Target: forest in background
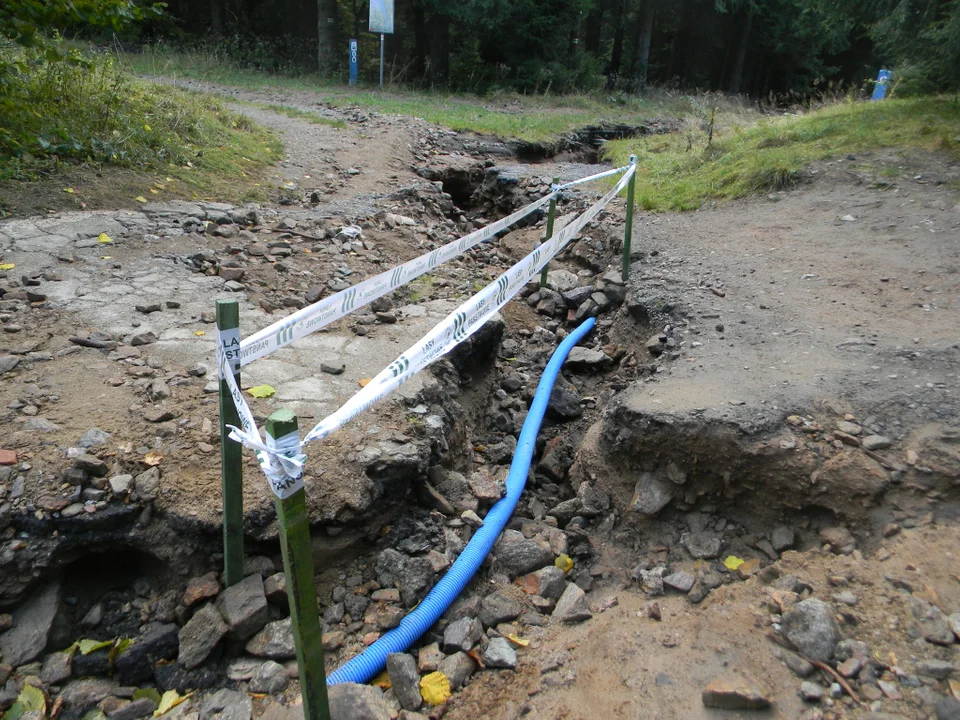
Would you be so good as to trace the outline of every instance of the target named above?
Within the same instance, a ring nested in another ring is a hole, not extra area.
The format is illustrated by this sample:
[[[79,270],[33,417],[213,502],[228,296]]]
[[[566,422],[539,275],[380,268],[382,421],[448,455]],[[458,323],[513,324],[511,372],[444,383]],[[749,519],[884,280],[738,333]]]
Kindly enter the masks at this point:
[[[530,93],[562,93],[600,90],[633,93],[652,85],[792,99],[853,88],[867,89],[881,66],[896,68],[901,93],[953,91],[960,87],[960,0],[567,0],[396,0],[396,33],[386,37],[387,76],[396,84],[482,93],[500,89]],[[135,26],[137,35],[119,38],[130,45],[153,44],[200,45],[238,66],[270,72],[317,72],[345,80],[349,37],[361,40],[361,77],[373,82],[378,74],[379,38],[367,32],[368,0],[168,0],[164,18]]]

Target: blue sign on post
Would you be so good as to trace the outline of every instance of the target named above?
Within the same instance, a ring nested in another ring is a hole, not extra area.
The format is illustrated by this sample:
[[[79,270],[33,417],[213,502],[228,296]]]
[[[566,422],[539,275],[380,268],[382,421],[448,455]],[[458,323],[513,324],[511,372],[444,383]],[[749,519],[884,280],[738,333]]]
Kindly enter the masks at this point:
[[[882,100],[885,98],[890,79],[892,74],[891,71],[884,69],[880,69],[871,100],[874,101]]]
[[[349,85],[354,86],[358,84],[358,39],[350,39],[349,46]]]

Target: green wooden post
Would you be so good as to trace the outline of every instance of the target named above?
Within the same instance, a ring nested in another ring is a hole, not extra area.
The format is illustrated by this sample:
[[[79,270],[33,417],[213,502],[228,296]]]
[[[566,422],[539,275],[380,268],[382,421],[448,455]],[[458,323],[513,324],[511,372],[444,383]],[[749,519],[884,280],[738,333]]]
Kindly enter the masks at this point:
[[[556,206],[556,196],[549,202],[549,209],[547,221],[546,237],[544,242],[548,241],[553,236],[555,216]],[[544,265],[540,278],[540,287],[547,285],[548,265]],[[559,185],[559,177],[553,177],[553,185]]]
[[[303,703],[305,720],[330,720],[320,623],[316,592],[305,491],[303,486],[286,499],[275,498],[284,567],[287,582],[288,594]],[[266,423],[267,442],[298,432],[298,417],[288,409],[281,409],[270,415]]]
[[[229,439],[226,425],[240,426],[239,415],[229,391],[227,381],[221,377],[219,384],[223,516],[224,566],[225,583],[228,587],[243,580],[243,558],[244,552],[242,478],[242,445]],[[237,300],[217,300],[216,305],[216,321],[218,332],[227,334],[225,342],[235,337],[239,343],[239,304]],[[233,374],[238,387],[240,383],[239,364]]]
[[[633,221],[633,212],[635,191],[636,173],[636,155],[630,156],[630,162],[634,167],[633,174],[628,182],[627,190],[626,209],[626,219],[624,235],[622,266],[621,278],[624,283],[628,282],[630,264]]]

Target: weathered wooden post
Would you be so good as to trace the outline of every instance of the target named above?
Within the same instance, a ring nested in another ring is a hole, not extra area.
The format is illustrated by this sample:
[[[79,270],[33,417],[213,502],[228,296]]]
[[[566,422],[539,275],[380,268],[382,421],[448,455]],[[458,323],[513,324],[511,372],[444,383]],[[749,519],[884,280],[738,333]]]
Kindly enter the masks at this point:
[[[557,198],[554,195],[549,204],[549,209],[548,213],[546,235],[544,243],[552,238],[554,230],[555,215]],[[546,286],[548,273],[548,264],[542,268],[540,279],[540,287]],[[554,177],[552,183],[554,187],[559,184],[559,177]]]
[[[632,174],[627,186],[626,213],[626,218],[624,234],[623,252],[621,278],[624,283],[628,282],[630,263],[632,237],[633,215],[636,175],[636,163],[637,159],[635,155],[631,155],[630,160],[631,167],[630,171]]]
[[[230,393],[226,378],[219,377],[219,394],[223,517],[224,577],[226,585],[231,586],[243,579],[244,539],[243,534],[242,459],[242,445],[228,438],[227,424],[240,427],[239,414]],[[228,362],[238,387],[240,383],[240,368],[239,355],[230,354],[239,350],[239,302],[233,299],[216,301],[216,321],[219,347],[218,352],[227,353]]]
[[[298,664],[305,720],[330,720],[319,614],[317,600],[305,491],[302,484],[287,497],[279,497],[275,500],[296,652]],[[283,447],[282,438],[299,433],[297,416],[288,409],[280,409],[271,414],[266,422],[266,445],[271,448]]]

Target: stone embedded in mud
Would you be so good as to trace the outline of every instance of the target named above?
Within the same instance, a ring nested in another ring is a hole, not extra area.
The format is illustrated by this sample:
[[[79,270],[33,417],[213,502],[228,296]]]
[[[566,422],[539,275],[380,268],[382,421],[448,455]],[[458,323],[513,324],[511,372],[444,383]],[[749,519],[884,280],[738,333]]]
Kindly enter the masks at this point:
[[[480,621],[476,618],[465,617],[448,625],[444,632],[443,639],[443,648],[445,652],[468,651],[479,641],[483,634],[483,627]]]
[[[505,530],[494,549],[494,556],[499,570],[513,577],[535,571],[553,562],[554,554],[548,547],[544,547],[534,540],[525,538],[520,532]]]
[[[782,552],[793,547],[795,543],[795,534],[792,528],[784,526],[779,526],[773,530],[771,537],[771,542],[773,549],[777,552]]]
[[[743,678],[733,676],[724,678],[718,678],[710,682],[703,690],[701,696],[703,705],[707,707],[730,710],[759,710],[768,708],[771,703],[762,690],[754,683]]]
[[[483,652],[481,656],[486,667],[491,668],[515,669],[517,664],[517,657],[516,652],[506,639],[502,637],[496,637],[490,641],[487,647]]]
[[[60,585],[54,582],[37,590],[13,612],[13,627],[0,636],[0,652],[4,662],[14,667],[21,665],[37,658],[44,650],[59,607],[60,597]]]
[[[240,639],[248,638],[263,628],[269,620],[269,613],[262,576],[257,573],[224,590],[217,599],[216,604],[217,608],[229,627],[231,636]]]
[[[592,614],[589,609],[585,597],[585,593],[580,587],[573,583],[568,583],[563,593],[559,598],[552,614],[553,618],[567,623],[580,622],[592,618]]]
[[[564,269],[550,270],[547,275],[547,285],[552,289],[561,294],[571,291],[578,286],[579,280],[576,274]]]
[[[426,596],[434,584],[434,571],[430,560],[424,557],[410,558],[400,570],[399,587],[402,601],[405,607],[411,608]]]
[[[159,467],[151,467],[146,471],[136,476],[134,483],[135,491],[142,501],[147,502],[154,500],[158,496],[161,474]]]
[[[179,628],[173,623],[160,623],[154,622],[146,625],[141,633],[124,652],[117,656],[114,662],[114,673],[126,685],[138,685],[151,679],[156,665],[161,661],[168,661],[177,657],[179,645]]]
[[[393,714],[390,710],[381,690],[375,686],[350,683],[340,683],[328,688],[328,696],[330,717],[339,720],[392,720]],[[235,720],[225,718],[222,720]],[[201,720],[209,720],[202,717]]]
[[[189,580],[183,597],[183,603],[187,608],[202,600],[214,597],[220,592],[221,588],[216,572],[211,572],[203,576],[193,578]]]
[[[104,477],[108,471],[108,464],[96,456],[87,453],[83,453],[74,458],[73,466],[95,477]]]
[[[133,476],[128,474],[121,474],[109,479],[108,484],[114,496],[119,497],[123,497],[127,495],[134,481]]]
[[[289,678],[284,666],[272,660],[268,660],[260,665],[252,677],[249,683],[249,691],[257,693],[275,694],[284,691],[289,683]]]
[[[253,712],[252,700],[248,694],[224,688],[213,694],[204,704],[200,712],[200,720],[250,720]]]
[[[523,613],[524,609],[520,603],[502,591],[497,591],[485,597],[482,602],[479,618],[485,627],[494,627],[499,624],[515,619]]]
[[[887,448],[892,445],[892,441],[889,437],[878,435],[870,435],[862,438],[862,445],[865,449],[873,451]]]
[[[826,662],[832,657],[835,647],[841,638],[839,629],[829,606],[818,599],[810,598],[799,603],[783,614],[781,628],[783,634],[803,655],[812,660]]]
[[[572,349],[563,366],[576,370],[583,370],[596,371],[601,370],[612,364],[613,360],[603,352],[599,350],[594,350],[577,346]]]
[[[269,623],[246,644],[246,652],[257,657],[264,657],[274,659],[286,659],[296,657],[291,617],[281,620]]]
[[[692,589],[695,579],[691,574],[683,571],[678,571],[667,576],[663,577],[663,585],[683,593],[687,593]]]
[[[847,528],[842,526],[838,527],[830,527],[820,530],[819,534],[824,543],[830,545],[834,553],[839,554],[849,554],[855,547],[855,539]]]
[[[450,683],[451,690],[458,690],[476,670],[478,666],[476,662],[466,652],[458,651],[441,661],[438,668],[448,679]]]
[[[547,410],[548,415],[561,420],[572,419],[582,416],[583,411],[580,402],[580,396],[575,390],[563,384],[559,383],[553,387],[548,403]]]
[[[674,488],[671,484],[662,480],[650,472],[644,472],[637,482],[634,494],[630,504],[630,509],[649,516],[655,515],[673,500]]]
[[[719,536],[709,531],[690,531],[681,535],[681,543],[694,558],[701,559],[707,559],[716,558],[719,554],[722,547],[722,541]]]
[[[208,604],[197,611],[194,615],[179,631],[179,649],[178,662],[186,668],[191,669],[196,667],[203,663],[217,645],[227,634],[230,628],[224,621],[220,613],[214,605]]]
[[[392,653],[387,655],[386,666],[394,693],[402,708],[406,710],[417,711],[421,706],[423,701],[420,691],[420,677],[416,662],[411,655],[404,653]]]

